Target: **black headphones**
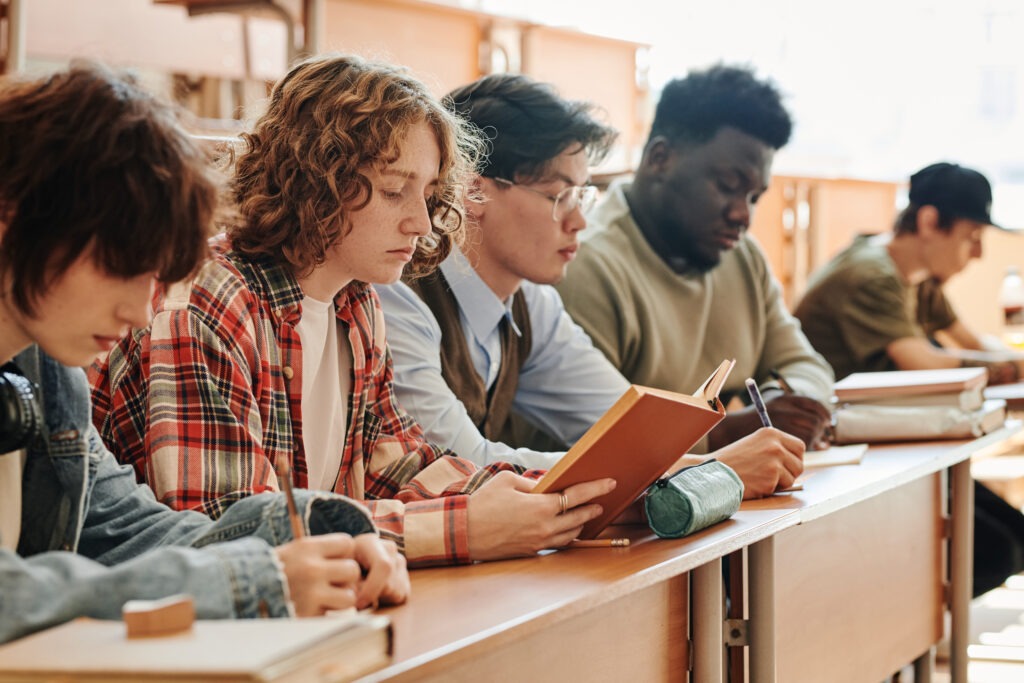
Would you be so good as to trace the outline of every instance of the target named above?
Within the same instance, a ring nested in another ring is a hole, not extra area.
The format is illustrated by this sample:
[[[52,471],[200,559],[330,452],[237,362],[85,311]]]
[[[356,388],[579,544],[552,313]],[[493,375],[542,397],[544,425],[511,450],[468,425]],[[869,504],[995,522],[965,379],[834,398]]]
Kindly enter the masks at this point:
[[[31,381],[24,377],[13,363],[7,363],[0,370],[0,455],[19,450],[29,445],[34,438],[40,434],[41,422],[41,411],[35,397],[35,389]]]

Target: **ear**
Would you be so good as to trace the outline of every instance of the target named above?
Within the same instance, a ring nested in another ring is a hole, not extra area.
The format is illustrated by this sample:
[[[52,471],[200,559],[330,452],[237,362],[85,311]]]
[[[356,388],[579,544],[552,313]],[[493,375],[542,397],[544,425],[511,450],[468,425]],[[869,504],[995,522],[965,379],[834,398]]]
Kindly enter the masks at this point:
[[[639,170],[652,174],[661,174],[667,169],[672,158],[676,153],[670,140],[663,136],[655,136],[649,140],[645,146],[639,166]]]
[[[918,235],[925,238],[929,238],[939,231],[939,212],[937,208],[931,205],[925,205],[918,209],[916,217],[916,226]]]

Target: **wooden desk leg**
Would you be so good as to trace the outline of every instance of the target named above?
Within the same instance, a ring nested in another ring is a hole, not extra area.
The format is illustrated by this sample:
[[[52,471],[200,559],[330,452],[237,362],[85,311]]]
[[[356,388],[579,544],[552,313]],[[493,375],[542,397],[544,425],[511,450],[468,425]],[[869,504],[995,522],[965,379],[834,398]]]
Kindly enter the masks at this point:
[[[935,647],[931,647],[923,654],[914,661],[914,683],[932,683],[936,649]]]
[[[695,569],[691,572],[691,589],[693,652],[693,683],[721,683],[723,679],[723,624],[724,620],[722,560],[717,558]]]
[[[769,537],[750,546],[748,550],[749,558],[749,630],[751,683],[776,683],[774,586],[775,582],[774,538]]]
[[[952,530],[950,547],[949,572],[951,588],[951,635],[950,670],[952,683],[967,683],[968,665],[967,651],[969,636],[969,624],[973,569],[973,530],[974,492],[970,469],[970,459],[954,465],[951,469],[951,506]]]

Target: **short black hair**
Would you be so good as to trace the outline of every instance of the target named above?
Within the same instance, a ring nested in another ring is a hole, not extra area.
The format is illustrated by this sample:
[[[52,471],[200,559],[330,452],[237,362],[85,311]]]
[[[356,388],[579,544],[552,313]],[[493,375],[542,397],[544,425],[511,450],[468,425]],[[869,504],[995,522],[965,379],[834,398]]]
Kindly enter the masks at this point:
[[[456,89],[444,97],[443,103],[449,110],[462,116],[481,131],[488,141],[487,153],[479,168],[480,175],[514,180],[539,178],[553,159],[576,144],[585,149],[591,164],[597,164],[606,157],[617,135],[614,129],[596,120],[597,107],[591,103],[562,99],[552,86],[518,74],[493,74]]]
[[[691,72],[684,78],[672,80],[663,88],[649,137],[663,136],[674,142],[701,144],[708,141],[723,127],[733,127],[765,143],[774,149],[779,149],[788,142],[792,131],[792,119],[782,104],[781,93],[771,81],[758,80],[750,68],[718,64],[705,70]]]

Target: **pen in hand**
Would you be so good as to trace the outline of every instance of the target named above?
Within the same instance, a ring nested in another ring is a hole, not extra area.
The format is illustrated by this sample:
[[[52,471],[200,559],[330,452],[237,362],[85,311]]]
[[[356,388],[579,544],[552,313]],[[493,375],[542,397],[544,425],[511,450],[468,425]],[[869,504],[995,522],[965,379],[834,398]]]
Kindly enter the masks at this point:
[[[285,495],[287,507],[293,538],[298,539],[303,538],[305,534],[301,519],[298,513],[294,497],[289,465],[286,461],[282,460],[275,465],[275,471],[278,478],[280,487]]]
[[[747,378],[745,384],[752,401],[764,427],[773,427],[771,421],[756,382],[751,378]]]

